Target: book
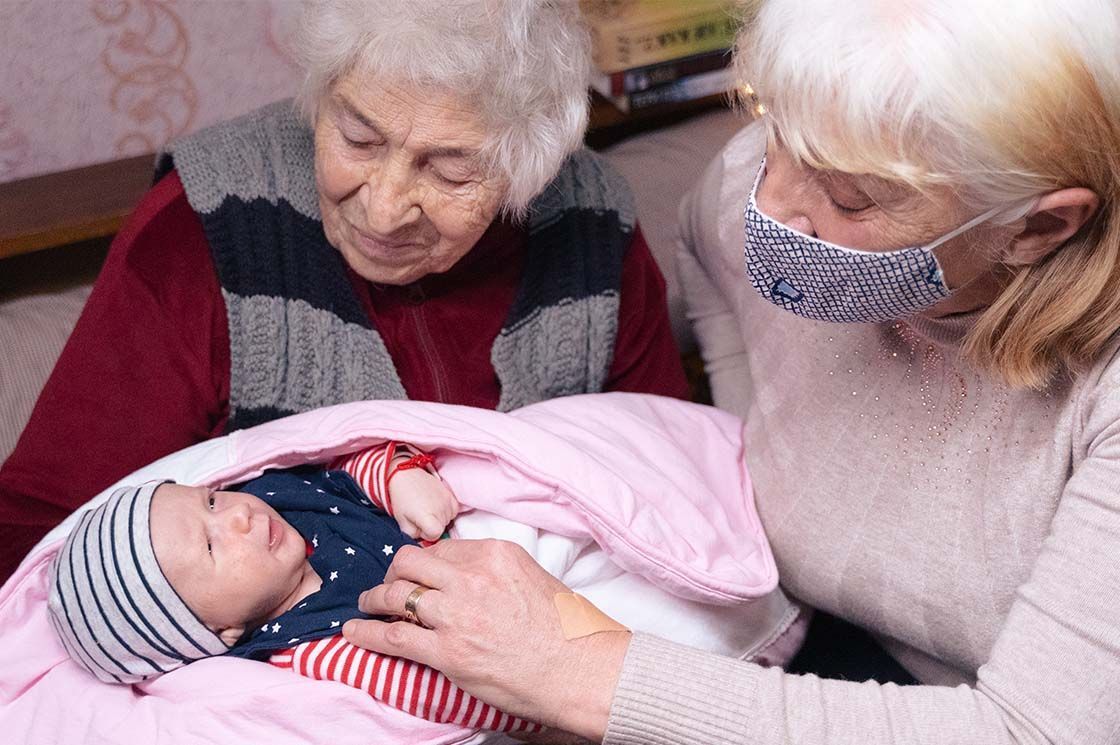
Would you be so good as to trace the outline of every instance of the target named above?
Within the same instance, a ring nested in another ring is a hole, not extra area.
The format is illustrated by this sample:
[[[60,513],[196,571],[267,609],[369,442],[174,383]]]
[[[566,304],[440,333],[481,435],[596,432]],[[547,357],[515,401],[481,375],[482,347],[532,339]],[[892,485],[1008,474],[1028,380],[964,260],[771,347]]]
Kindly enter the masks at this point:
[[[689,101],[730,91],[734,83],[734,74],[730,68],[725,67],[720,69],[688,76],[666,84],[624,95],[607,97],[615,107],[625,113],[661,105]]]
[[[645,90],[693,75],[727,67],[731,61],[731,49],[724,49],[613,73],[597,73],[592,75],[591,86],[605,97],[612,97]]]
[[[688,2],[673,2],[669,0],[632,0],[628,3],[595,3],[585,0],[583,7],[592,38],[594,63],[601,73],[611,73],[732,47],[739,25],[731,11],[733,4],[727,0],[692,0]]]
[[[578,0],[581,12],[588,21],[595,24],[615,24],[622,25],[659,19],[669,16],[675,17],[698,11],[705,11],[715,7],[729,7],[733,0]]]

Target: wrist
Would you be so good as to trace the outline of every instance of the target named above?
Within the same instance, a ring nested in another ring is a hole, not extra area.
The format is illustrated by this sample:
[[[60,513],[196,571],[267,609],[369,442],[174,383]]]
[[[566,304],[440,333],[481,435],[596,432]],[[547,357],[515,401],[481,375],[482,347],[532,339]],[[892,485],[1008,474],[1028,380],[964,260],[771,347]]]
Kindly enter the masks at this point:
[[[599,633],[571,642],[581,647],[572,662],[573,675],[557,704],[557,723],[560,728],[594,742],[601,742],[605,734],[615,691],[632,635],[630,631],[612,631]]]

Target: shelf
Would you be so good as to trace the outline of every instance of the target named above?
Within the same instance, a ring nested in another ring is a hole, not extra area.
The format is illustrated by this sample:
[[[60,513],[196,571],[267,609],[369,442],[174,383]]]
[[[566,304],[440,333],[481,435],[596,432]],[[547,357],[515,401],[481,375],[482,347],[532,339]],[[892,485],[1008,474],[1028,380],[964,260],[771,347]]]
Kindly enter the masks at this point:
[[[61,172],[0,184],[0,259],[39,250],[113,235],[151,184],[154,159],[152,155],[144,155]]]

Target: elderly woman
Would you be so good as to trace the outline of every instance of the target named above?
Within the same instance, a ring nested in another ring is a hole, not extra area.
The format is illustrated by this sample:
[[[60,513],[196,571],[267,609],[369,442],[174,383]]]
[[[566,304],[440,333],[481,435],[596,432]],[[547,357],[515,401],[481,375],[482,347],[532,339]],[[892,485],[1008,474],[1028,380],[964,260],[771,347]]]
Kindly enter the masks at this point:
[[[1061,743],[1115,743],[1120,721],[1120,359],[1120,11],[1113,0],[852,2],[769,0],[749,9],[739,59],[765,116],[734,139],[684,204],[682,268],[718,402],[743,414],[755,496],[787,589],[796,598],[869,629],[920,684],[902,687],[795,675],[689,649],[645,635],[609,631],[569,641],[560,633],[552,598],[561,588],[507,544],[447,543],[398,555],[387,582],[364,595],[365,610],[398,613],[414,586],[425,586],[415,610],[429,628],[374,621],[352,623],[345,633],[366,646],[427,661],[482,698],[513,712],[608,743]]]
[[[298,50],[306,68],[301,117],[290,103],[277,104],[177,142],[162,160],[163,175],[116,239],[96,287],[14,453],[0,472],[0,578],[5,578],[39,537],[78,505],[125,474],[165,454],[218,434],[314,407],[364,399],[410,398],[507,410],[550,397],[605,390],[642,391],[684,397],[688,391],[668,322],[663,281],[637,226],[628,188],[597,156],[579,149],[587,118],[588,42],[574,3],[539,0],[337,0],[309,5]]]

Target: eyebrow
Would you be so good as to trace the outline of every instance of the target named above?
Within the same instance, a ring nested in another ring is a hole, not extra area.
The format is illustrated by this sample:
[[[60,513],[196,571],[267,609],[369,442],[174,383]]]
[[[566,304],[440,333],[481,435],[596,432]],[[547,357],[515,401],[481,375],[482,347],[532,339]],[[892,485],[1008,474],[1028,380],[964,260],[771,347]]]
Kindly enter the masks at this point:
[[[357,120],[360,124],[377,133],[380,137],[385,137],[383,130],[374,122],[365,115],[344,95],[337,92],[334,96],[336,101],[344,110],[347,115]],[[426,158],[439,157],[473,159],[479,156],[479,151],[474,149],[459,147],[437,147],[425,151],[421,154]]]

